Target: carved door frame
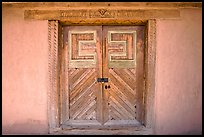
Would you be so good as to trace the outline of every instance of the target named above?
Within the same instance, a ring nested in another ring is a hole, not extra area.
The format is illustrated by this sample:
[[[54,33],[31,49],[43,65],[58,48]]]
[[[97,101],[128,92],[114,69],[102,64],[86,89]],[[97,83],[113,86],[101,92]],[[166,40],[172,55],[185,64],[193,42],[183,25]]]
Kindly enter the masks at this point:
[[[129,18],[128,20],[124,21],[125,15],[118,20],[113,21],[113,19],[108,20],[104,19],[104,12],[100,11],[101,15],[102,16],[95,18],[90,17],[86,20],[80,21],[76,21],[76,19],[72,18],[65,20],[48,20],[48,29],[49,51],[49,62],[48,67],[49,71],[49,75],[48,98],[48,123],[49,133],[54,133],[61,130],[59,123],[60,123],[60,111],[59,100],[60,102],[59,93],[60,95],[59,86],[59,54],[60,46],[63,46],[61,38],[62,33],[61,30],[62,24],[73,25],[82,25],[86,24],[93,25],[97,24],[98,25],[140,25],[142,24],[146,26],[145,43],[145,84],[144,100],[145,108],[145,117],[144,126],[148,129],[152,130],[154,126],[154,112],[155,108],[154,107],[155,85],[155,75],[156,53],[156,19],[133,19]],[[74,13],[77,14],[77,9]],[[95,10],[91,11],[95,13]],[[67,73],[65,70],[65,74]]]

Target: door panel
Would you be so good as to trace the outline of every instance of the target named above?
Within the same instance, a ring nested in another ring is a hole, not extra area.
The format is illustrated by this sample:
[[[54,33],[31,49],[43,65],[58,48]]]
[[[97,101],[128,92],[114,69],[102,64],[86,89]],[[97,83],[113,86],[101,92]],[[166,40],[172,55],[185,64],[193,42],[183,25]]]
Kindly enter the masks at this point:
[[[95,92],[97,92],[98,86],[96,86],[95,81],[95,80],[97,73],[95,69],[83,69],[79,68],[81,69],[74,69],[74,71],[73,73],[69,75],[69,78],[71,82],[69,83],[70,95],[70,119],[84,120],[85,119],[96,119],[96,97]],[[70,69],[71,72],[73,69]]]
[[[109,68],[135,68],[136,62],[136,31],[124,30],[118,30],[113,31],[109,30],[106,35],[107,35],[108,53],[108,64]]]
[[[73,29],[75,30],[69,30],[68,34],[69,34],[68,38],[69,46],[69,68],[92,68],[96,67],[97,56],[96,47],[97,38],[97,34],[96,30],[90,31],[92,30],[87,30],[81,31],[83,30],[79,30]]]
[[[109,123],[119,123],[123,123],[120,125],[127,125],[131,123],[136,126],[142,122],[143,114],[143,91],[144,89],[143,84],[144,78],[143,74],[144,66],[143,68],[144,62],[144,57],[143,59],[144,53],[144,26],[104,26],[103,31],[105,55],[103,59],[104,63],[103,65],[104,69],[103,71],[104,77],[109,77],[109,82],[104,85],[111,88],[104,88],[104,100],[106,100],[105,107],[105,116],[104,120]]]
[[[64,43],[68,48],[67,54],[68,60],[68,94],[67,103],[69,110],[68,116],[63,124],[74,127],[90,127],[94,128],[98,127],[102,128],[129,126],[138,126],[142,123],[144,109],[143,102],[143,83],[144,79],[143,75],[144,65],[144,26],[69,26],[65,26],[63,30],[64,32],[63,37]],[[97,82],[97,78],[108,78],[108,82]]]
[[[69,102],[69,115],[66,119],[65,125],[68,124],[72,126],[76,126],[83,122],[83,125],[87,125],[91,123],[99,124],[102,119],[101,105],[102,105],[101,101],[102,97],[101,98],[102,86],[97,81],[97,77],[102,77],[101,68],[102,59],[101,54],[101,27],[93,26],[94,27],[80,26],[68,26],[64,28],[64,43],[67,43],[68,49],[68,82],[69,80],[68,87],[68,91],[69,97],[67,102]]]

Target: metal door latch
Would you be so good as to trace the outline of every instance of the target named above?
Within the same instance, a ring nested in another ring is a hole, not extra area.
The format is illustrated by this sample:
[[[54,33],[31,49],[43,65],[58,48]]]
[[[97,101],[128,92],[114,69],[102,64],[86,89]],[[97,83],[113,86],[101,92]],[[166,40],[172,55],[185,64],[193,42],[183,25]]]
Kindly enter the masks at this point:
[[[108,82],[108,78],[97,78],[97,82],[102,82],[103,83]]]

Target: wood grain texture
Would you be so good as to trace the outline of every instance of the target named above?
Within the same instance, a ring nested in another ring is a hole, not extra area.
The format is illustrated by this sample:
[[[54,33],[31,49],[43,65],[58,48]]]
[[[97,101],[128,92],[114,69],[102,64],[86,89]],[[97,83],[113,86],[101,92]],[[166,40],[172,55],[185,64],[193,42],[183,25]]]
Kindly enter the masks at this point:
[[[68,20],[79,18],[84,19],[105,19],[103,18],[112,19],[124,19],[129,19],[129,18],[137,20],[143,20],[163,18],[179,18],[180,16],[180,11],[176,9],[155,9],[149,10],[151,9],[146,10],[142,9],[138,10],[139,9],[132,10],[118,9],[98,8],[100,9],[93,9],[65,10],[25,10],[24,14],[24,18],[27,19],[47,20],[59,20],[63,21]]]
[[[141,126],[142,117],[144,109],[143,108],[143,85],[139,85],[144,82],[143,77],[144,72],[143,70],[144,58],[141,56],[144,56],[144,26],[121,26],[117,27],[101,26],[68,26],[70,27],[64,27],[63,39],[64,37],[64,49],[68,49],[59,57],[66,55],[68,63],[69,63],[67,72],[68,82],[68,98],[60,97],[64,100],[67,99],[69,112],[66,119],[63,118],[62,127],[65,128],[91,128],[89,124],[90,123],[94,124],[92,128],[108,128],[112,127],[117,128],[133,123],[132,126]],[[96,79],[100,77],[106,77],[110,80],[106,83],[98,83]],[[115,65],[109,66],[110,62],[113,61],[122,61],[121,66]],[[77,65],[77,63],[71,61],[80,61],[84,63],[84,65]],[[90,67],[90,61],[94,61],[96,63]],[[132,61],[134,65],[130,66],[125,64],[132,64],[127,61]],[[77,124],[80,120],[84,125]],[[104,88],[109,85],[109,89]],[[66,66],[62,66],[63,69]],[[65,74],[62,70],[63,74]]]
[[[55,135],[153,135],[153,133],[152,129],[142,128],[133,128],[127,127],[129,128],[120,129],[116,129],[112,130],[108,129],[91,129],[93,130],[87,129],[80,129],[62,130],[54,132],[52,133]]]
[[[73,81],[69,83],[70,93],[70,119],[96,119],[96,99],[95,92],[98,92],[96,85],[95,86],[96,80],[96,73],[95,69],[81,69],[75,76],[73,72],[72,75],[69,75],[70,81]],[[73,79],[73,75],[74,75],[74,78],[76,79]],[[80,75],[76,75],[78,74],[80,74]]]
[[[64,64],[61,69],[65,68],[66,72],[61,71],[63,72],[61,77],[65,78],[61,80],[65,90],[61,91],[62,96],[62,108],[67,110],[66,113],[61,114],[63,118],[63,122],[61,122],[61,128],[69,126],[70,123],[72,126],[80,126],[75,123],[78,121],[83,121],[87,126],[90,121],[102,121],[102,117],[101,98],[102,98],[101,93],[101,87],[99,83],[97,83],[97,78],[101,76],[101,72],[102,66],[101,68],[102,59],[100,49],[101,28],[96,26],[92,28],[92,27],[83,26],[77,27],[71,26],[63,27],[63,40],[64,46],[62,50],[63,51],[62,58],[64,57],[66,59],[60,59],[66,61],[66,63],[61,63]],[[90,61],[95,62],[90,64]],[[68,91],[66,93],[62,93],[62,92]],[[64,113],[64,110],[60,111]],[[67,85],[65,83],[68,81]]]
[[[97,36],[96,31],[69,31],[68,37],[69,53],[69,68],[80,68],[78,67],[85,68],[94,68],[96,65],[97,59],[96,54],[97,56],[96,49],[96,40]]]
[[[154,121],[155,117],[154,113],[155,107],[154,103],[155,93],[155,74],[156,56],[156,46],[157,48],[156,37],[157,36],[156,27],[157,23],[156,20],[149,20],[147,25],[148,33],[146,39],[147,37],[146,43],[147,41],[148,47],[146,50],[146,60],[145,62],[147,67],[146,68],[146,78],[145,85],[146,83],[145,95],[145,99],[144,99],[146,107],[145,106],[145,111],[146,113],[144,114],[145,122],[146,127],[151,128],[154,126]]]
[[[109,61],[108,62],[108,66],[111,68],[131,68],[135,68],[136,64],[136,31],[127,30],[125,31],[121,31],[117,30],[119,31],[108,31],[108,57]]]
[[[111,76],[110,79],[111,82],[110,83],[111,88],[109,91],[110,95],[109,104],[110,109],[109,110],[110,115],[112,115],[112,113],[120,114],[120,120],[126,120],[130,119],[131,120],[136,119],[136,114],[135,116],[136,110],[135,106],[136,104],[136,89],[136,83],[135,85],[136,80],[131,79],[129,75],[126,72],[126,75],[120,74],[115,72],[114,69],[110,69],[109,71]],[[112,120],[119,119],[111,116],[110,116],[109,115],[109,119]],[[124,70],[122,69],[117,69],[116,71],[120,72]],[[124,81],[124,76],[126,77]],[[133,83],[133,85],[129,84],[132,83]]]
[[[49,132],[53,129],[57,128],[59,125],[59,114],[58,103],[59,99],[57,95],[58,95],[58,91],[57,89],[59,84],[57,79],[58,73],[58,21],[49,21],[48,24],[48,28],[49,36],[48,34],[49,50],[49,55],[48,59],[49,65],[48,63],[49,73],[49,79],[48,96],[48,113],[50,114],[48,119],[49,131]]]
[[[142,122],[143,118],[142,116],[144,112],[143,98],[144,87],[143,86],[144,76],[143,78],[144,72],[143,68],[144,60],[144,26],[115,26],[109,27],[111,26],[106,26],[103,30],[103,37],[108,40],[104,42],[106,44],[104,50],[105,50],[104,63],[104,76],[109,78],[109,82],[105,85],[109,85],[111,87],[108,89],[104,89],[104,99],[109,103],[105,104],[104,111],[106,118],[106,122],[115,123],[114,121],[123,121],[121,125],[127,124],[127,120],[131,120],[135,121]],[[110,64],[113,60],[116,62],[120,62],[115,64],[114,63]],[[132,63],[131,65],[130,60]]]
[[[165,9],[169,9],[188,8],[202,8],[202,2],[2,2],[2,7],[5,8],[12,8],[31,9],[44,9],[61,10],[69,8],[70,9],[82,9],[86,8],[89,9],[104,8],[123,9]]]

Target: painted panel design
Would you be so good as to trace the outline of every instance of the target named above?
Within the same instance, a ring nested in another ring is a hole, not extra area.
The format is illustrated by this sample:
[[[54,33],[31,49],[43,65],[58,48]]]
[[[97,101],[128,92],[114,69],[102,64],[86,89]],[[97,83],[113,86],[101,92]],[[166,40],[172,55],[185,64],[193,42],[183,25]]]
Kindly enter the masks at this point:
[[[69,31],[68,42],[69,40],[69,67],[72,68],[94,68],[96,64],[96,31]]]
[[[136,65],[136,31],[108,31],[108,64],[109,68],[126,68],[126,67],[130,68],[134,68]]]

